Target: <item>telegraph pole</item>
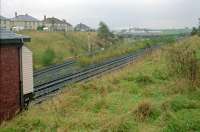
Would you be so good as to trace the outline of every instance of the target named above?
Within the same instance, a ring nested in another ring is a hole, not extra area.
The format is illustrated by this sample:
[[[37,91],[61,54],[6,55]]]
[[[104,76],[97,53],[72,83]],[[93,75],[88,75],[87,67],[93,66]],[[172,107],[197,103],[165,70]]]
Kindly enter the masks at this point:
[[[88,51],[90,54],[91,50],[90,37],[90,33],[88,31]]]

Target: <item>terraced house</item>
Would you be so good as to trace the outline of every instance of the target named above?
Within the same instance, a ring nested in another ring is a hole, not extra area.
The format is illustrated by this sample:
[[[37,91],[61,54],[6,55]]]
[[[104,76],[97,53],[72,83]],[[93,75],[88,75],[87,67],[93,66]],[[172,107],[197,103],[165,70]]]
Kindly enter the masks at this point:
[[[75,31],[78,31],[87,32],[92,30],[90,27],[84,24],[80,23],[81,24],[77,24],[75,27]]]
[[[44,20],[41,22],[43,22],[43,26],[47,29],[46,30],[54,32],[52,31],[67,31],[65,32],[69,31],[72,31],[73,29],[72,25],[67,22],[65,21],[67,20],[61,20],[57,18],[52,17],[50,18],[46,18],[46,16],[44,16]]]
[[[10,29],[10,20],[8,18],[1,16],[0,17],[0,28],[3,28]]]
[[[46,16],[44,16],[44,20],[41,21],[28,14],[22,15],[18,15],[16,11],[15,13],[15,17],[11,18],[10,19],[2,16],[0,16],[0,27],[3,28],[9,29],[14,31],[27,30],[37,30],[39,26],[40,27],[44,27],[45,31],[52,31],[50,32],[59,31],[64,31],[68,32],[69,31],[73,31],[73,26],[69,23],[65,21],[67,20],[61,20],[57,18],[51,17],[53,18],[46,18]]]
[[[10,26],[12,30],[18,30],[16,31],[21,30],[37,30],[37,27],[42,25],[42,22],[35,18],[27,14],[23,15],[18,15],[16,11],[15,13],[15,17],[10,19]]]

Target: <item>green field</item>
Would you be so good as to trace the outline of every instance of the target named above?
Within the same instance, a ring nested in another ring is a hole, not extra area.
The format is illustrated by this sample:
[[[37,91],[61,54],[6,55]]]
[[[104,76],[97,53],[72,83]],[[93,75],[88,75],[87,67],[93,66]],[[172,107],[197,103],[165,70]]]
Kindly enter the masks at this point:
[[[177,44],[165,47],[145,56],[134,63],[129,65],[121,70],[113,72],[98,79],[95,79],[91,81],[67,86],[60,95],[38,105],[32,106],[26,111],[20,114],[14,119],[2,124],[0,131],[28,131],[58,131],[62,132],[67,131],[82,131],[80,132],[90,131],[141,132],[196,132],[200,130],[200,91],[199,78],[200,38],[196,37],[192,37],[182,41]]]

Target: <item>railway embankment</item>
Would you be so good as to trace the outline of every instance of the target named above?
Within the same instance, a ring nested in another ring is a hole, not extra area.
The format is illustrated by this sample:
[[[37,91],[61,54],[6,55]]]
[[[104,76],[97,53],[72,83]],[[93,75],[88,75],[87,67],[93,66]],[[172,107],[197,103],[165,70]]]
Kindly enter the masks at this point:
[[[199,45],[200,38],[195,36],[179,42],[178,43],[158,50],[141,58],[134,63],[128,65],[122,69],[93,80],[70,85],[63,89],[62,92],[50,100],[37,105],[31,106],[28,111],[23,112],[11,121],[2,124],[0,129],[3,131],[81,131],[186,131],[198,131],[200,128],[199,124],[200,110],[199,68],[200,44]]]

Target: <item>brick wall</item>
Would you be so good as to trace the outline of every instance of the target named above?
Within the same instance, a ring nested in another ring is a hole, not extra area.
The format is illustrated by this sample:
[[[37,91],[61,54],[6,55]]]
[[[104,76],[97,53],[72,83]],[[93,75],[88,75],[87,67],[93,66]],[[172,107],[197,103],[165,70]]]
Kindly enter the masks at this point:
[[[10,119],[12,117],[20,110],[20,92],[19,83],[20,79],[19,74],[20,73],[19,68],[20,61],[19,60],[19,52],[17,47],[15,46],[8,46],[2,47],[1,45],[0,50],[0,123],[4,120]]]

